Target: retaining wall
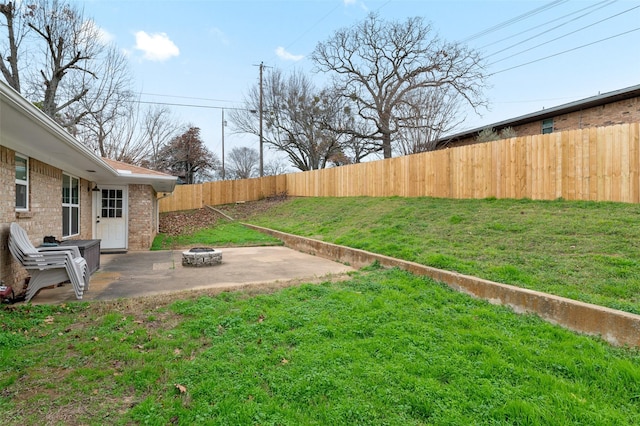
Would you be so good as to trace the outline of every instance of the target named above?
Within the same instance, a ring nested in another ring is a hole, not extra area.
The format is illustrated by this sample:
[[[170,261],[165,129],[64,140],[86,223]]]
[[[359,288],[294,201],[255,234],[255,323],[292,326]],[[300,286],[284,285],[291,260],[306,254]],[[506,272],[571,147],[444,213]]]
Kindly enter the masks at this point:
[[[358,268],[369,265],[375,261],[386,267],[397,267],[417,275],[423,275],[446,284],[456,290],[493,303],[510,306],[516,313],[533,313],[547,321],[577,332],[598,336],[615,346],[640,346],[640,315],[633,314],[535,291],[521,288],[435,268],[357,249],[337,245],[253,225],[243,224],[248,227],[273,236],[283,241],[286,246],[299,251],[316,255]]]

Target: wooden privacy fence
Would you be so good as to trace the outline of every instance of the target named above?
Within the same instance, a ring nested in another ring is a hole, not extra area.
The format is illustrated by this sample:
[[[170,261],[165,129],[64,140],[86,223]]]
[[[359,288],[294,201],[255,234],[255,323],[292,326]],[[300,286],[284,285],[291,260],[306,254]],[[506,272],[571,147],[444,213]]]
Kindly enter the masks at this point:
[[[574,130],[543,135],[526,136],[340,167],[262,178],[178,186],[172,196],[160,200],[160,212],[200,208],[204,206],[256,200],[285,192],[291,196],[336,197],[359,196],[397,196],[410,197],[427,196],[447,198],[512,198],[586,200],[640,203],[640,122],[604,127]]]
[[[160,200],[160,212],[198,209],[208,205],[219,205],[233,203],[241,201],[252,201],[262,199],[266,197],[286,192],[286,175],[279,175],[260,178],[209,182],[201,184],[185,185],[179,185],[171,195]]]

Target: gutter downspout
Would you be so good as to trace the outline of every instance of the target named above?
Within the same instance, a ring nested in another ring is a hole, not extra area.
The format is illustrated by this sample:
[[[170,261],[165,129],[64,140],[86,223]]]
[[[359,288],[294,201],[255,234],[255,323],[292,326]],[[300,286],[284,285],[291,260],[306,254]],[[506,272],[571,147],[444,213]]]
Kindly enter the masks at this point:
[[[156,207],[155,205],[156,213],[156,233],[159,233],[159,201],[172,195],[172,193],[163,193],[164,195],[158,198],[156,198]]]

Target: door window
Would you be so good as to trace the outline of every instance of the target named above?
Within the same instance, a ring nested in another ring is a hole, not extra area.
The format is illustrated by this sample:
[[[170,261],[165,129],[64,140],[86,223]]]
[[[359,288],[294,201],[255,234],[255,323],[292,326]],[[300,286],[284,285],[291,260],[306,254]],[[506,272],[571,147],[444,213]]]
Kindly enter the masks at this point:
[[[119,189],[102,189],[102,201],[101,216],[104,218],[123,218],[123,190]]]

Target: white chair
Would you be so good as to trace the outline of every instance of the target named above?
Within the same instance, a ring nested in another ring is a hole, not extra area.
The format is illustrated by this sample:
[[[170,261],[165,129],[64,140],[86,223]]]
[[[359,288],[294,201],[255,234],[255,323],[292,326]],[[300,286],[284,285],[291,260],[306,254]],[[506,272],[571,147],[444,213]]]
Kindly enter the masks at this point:
[[[25,301],[29,301],[40,289],[67,281],[71,281],[77,299],[82,299],[84,291],[88,290],[89,284],[89,277],[87,263],[76,246],[64,246],[36,248],[32,244],[23,228],[16,223],[10,224],[9,249],[16,260],[30,273],[31,277],[27,288]]]

